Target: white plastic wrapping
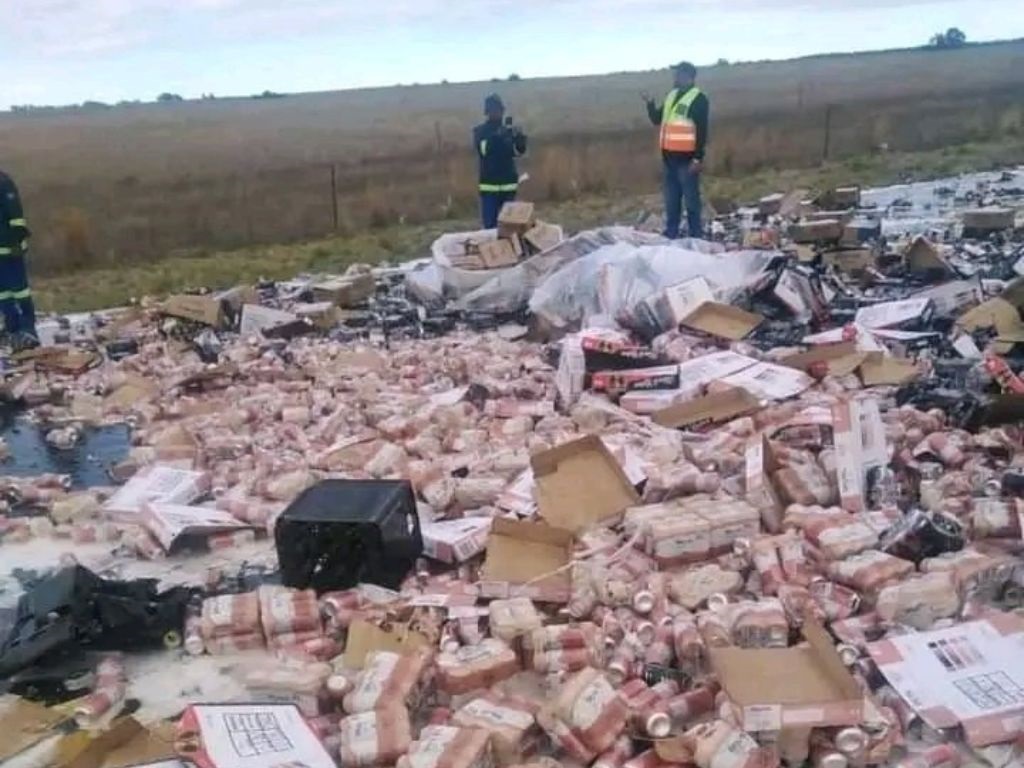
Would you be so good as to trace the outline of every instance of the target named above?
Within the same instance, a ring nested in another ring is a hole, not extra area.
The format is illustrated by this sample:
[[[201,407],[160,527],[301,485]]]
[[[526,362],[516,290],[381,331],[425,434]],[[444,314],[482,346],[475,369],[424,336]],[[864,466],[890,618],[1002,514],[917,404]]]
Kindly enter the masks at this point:
[[[538,285],[529,302],[530,310],[556,329],[570,330],[584,324],[607,324],[609,319],[621,321],[630,317],[641,302],[667,287],[697,276],[704,276],[719,302],[731,303],[745,291],[754,290],[768,275],[768,267],[780,254],[767,251],[714,252],[718,248],[710,243],[703,247],[706,252],[683,248],[676,244],[637,246],[620,242],[596,250],[554,272]]]

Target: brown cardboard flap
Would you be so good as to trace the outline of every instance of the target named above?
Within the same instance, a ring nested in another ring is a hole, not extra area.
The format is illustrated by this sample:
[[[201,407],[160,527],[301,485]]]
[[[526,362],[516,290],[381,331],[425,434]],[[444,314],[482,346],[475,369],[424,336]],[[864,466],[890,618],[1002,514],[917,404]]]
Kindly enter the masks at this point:
[[[999,297],[994,297],[983,302],[960,315],[956,322],[958,326],[968,331],[986,328],[994,328],[1001,333],[1011,333],[1024,327],[1017,309],[1011,302]]]
[[[536,494],[540,516],[552,526],[573,532],[577,532],[593,525],[612,520],[627,508],[639,502],[639,496],[620,465],[599,437],[591,435],[534,455],[530,460],[536,482]]]
[[[368,654],[377,651],[386,651],[401,654],[409,654],[430,646],[429,640],[422,635],[411,630],[407,624],[396,625],[390,631],[386,631],[366,621],[360,619],[353,622],[349,629],[345,653],[345,663],[348,668],[362,669]]]
[[[103,768],[110,753],[116,749],[126,747],[134,740],[145,735],[145,728],[134,718],[126,717],[115,721],[105,730],[95,734],[84,730],[77,731],[61,739],[57,746],[56,768]],[[147,759],[144,755],[128,764],[137,764]],[[166,757],[174,757],[173,747]]]
[[[690,765],[694,763],[694,754],[684,736],[680,735],[654,741],[654,749],[659,759],[664,763],[675,765]]]
[[[926,238],[922,236],[918,236],[908,245],[903,254],[906,265],[913,272],[929,272],[938,270],[953,275],[953,269],[942,256],[938,247]]]
[[[867,353],[857,351],[856,342],[843,342],[836,344],[828,344],[816,346],[806,351],[787,356],[779,361],[783,365],[801,370],[806,372],[817,363],[823,362],[827,364],[829,374],[837,376],[843,376],[853,372],[862,364],[867,357]]]
[[[573,536],[567,531],[539,523],[523,522],[497,517],[493,522],[487,544],[483,575],[485,580],[519,585],[525,584],[564,568],[571,561]],[[571,582],[571,575],[568,569],[536,583],[542,586],[568,589]]]
[[[903,358],[892,357],[880,352],[873,352],[868,354],[866,358],[860,367],[860,376],[864,385],[868,387],[882,385],[902,385],[920,376],[921,372],[914,362]]]
[[[726,421],[760,408],[760,400],[743,388],[731,388],[725,391],[718,392],[687,402],[676,404],[655,412],[651,417],[653,421],[661,426],[676,429],[709,422],[714,423]]]
[[[743,339],[753,331],[765,319],[760,315],[748,312],[740,308],[715,302],[705,302],[683,320],[682,324],[690,328],[701,331],[714,336],[736,341]]]
[[[53,727],[64,718],[61,714],[36,703],[11,695],[0,696],[0,733],[4,734],[0,740],[0,761],[3,761],[36,744],[51,734]]]
[[[744,725],[749,730],[773,730],[749,721],[754,716],[763,721],[765,713],[774,710],[780,724],[785,723],[787,710],[797,714],[803,727],[859,724],[863,715],[863,694],[843,665],[834,648],[811,617],[805,621],[804,633],[811,646],[774,649],[744,649],[732,647],[710,649],[711,665],[723,689],[743,714]]]

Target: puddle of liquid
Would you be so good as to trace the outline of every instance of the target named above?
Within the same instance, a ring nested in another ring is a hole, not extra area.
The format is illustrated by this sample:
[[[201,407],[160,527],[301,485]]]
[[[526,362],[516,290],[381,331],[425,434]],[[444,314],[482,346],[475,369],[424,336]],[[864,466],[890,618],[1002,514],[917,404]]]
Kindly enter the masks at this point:
[[[126,424],[86,428],[79,443],[69,450],[58,450],[45,442],[46,428],[25,419],[17,409],[0,409],[0,433],[9,446],[11,458],[0,464],[0,475],[30,477],[46,473],[71,475],[73,489],[81,489],[112,484],[106,469],[126,458],[130,447],[130,434]]]

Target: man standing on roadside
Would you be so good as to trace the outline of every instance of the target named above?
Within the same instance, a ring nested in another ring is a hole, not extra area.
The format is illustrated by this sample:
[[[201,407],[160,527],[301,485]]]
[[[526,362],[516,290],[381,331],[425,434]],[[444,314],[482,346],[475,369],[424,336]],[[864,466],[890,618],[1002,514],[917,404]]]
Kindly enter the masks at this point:
[[[482,224],[485,229],[496,229],[499,214],[503,205],[507,202],[515,199],[519,180],[516,159],[526,153],[528,139],[519,128],[513,125],[511,118],[505,119],[505,107],[499,95],[491,94],[485,100],[484,109],[487,120],[473,130],[473,140],[479,163],[479,186]]]
[[[707,142],[710,107],[708,97],[695,85],[697,69],[687,61],[674,66],[674,86],[660,107],[645,91],[642,96],[646,104],[649,117],[653,124],[660,127],[660,148],[662,152],[664,170],[663,183],[666,217],[665,237],[676,240],[680,235],[683,202],[685,201],[689,237],[703,238],[700,180]]]
[[[37,346],[34,304],[28,282],[25,258],[30,234],[24,215],[21,201],[16,185],[6,173],[0,170],[0,306],[11,343],[16,349]]]

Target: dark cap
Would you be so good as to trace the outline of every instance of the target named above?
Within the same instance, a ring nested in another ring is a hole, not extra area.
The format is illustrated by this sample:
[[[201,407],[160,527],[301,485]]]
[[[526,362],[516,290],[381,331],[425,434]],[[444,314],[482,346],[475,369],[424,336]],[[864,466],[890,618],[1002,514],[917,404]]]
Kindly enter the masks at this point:
[[[484,112],[488,113],[496,109],[504,109],[504,104],[500,96],[496,93],[492,93],[485,98],[484,105]]]
[[[693,64],[687,61],[683,61],[670,67],[673,71],[680,72],[689,76],[695,78],[697,74],[697,69]]]

